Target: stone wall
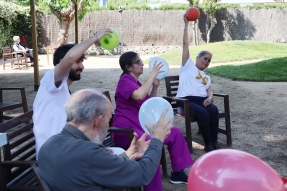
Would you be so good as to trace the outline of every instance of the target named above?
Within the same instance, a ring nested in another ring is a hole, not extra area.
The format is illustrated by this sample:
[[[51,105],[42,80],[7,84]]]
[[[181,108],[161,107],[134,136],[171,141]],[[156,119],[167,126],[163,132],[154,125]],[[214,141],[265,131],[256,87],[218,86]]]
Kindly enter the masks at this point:
[[[216,13],[216,25],[211,34],[211,42],[230,40],[253,40],[275,42],[283,38],[287,38],[287,9],[252,9],[243,8],[239,9],[229,9],[221,10]],[[166,11],[158,10],[125,10],[122,15],[123,23],[122,40],[127,47],[132,46],[181,46],[182,42],[182,37],[184,25],[183,18],[184,10],[170,10]],[[120,15],[118,11],[97,11],[92,13],[88,13],[85,17],[79,24],[79,41],[89,38],[98,28],[109,27],[116,29],[120,33],[121,29],[120,22]],[[47,18],[42,18],[42,29],[40,41],[44,46],[56,44],[58,35],[59,25],[55,16]],[[205,28],[205,23],[206,15],[202,12],[199,21],[199,32],[200,44],[206,43]],[[74,23],[72,21],[69,32],[69,41],[74,42]],[[190,44],[193,44],[192,33],[192,26],[190,23],[189,28],[189,34]]]

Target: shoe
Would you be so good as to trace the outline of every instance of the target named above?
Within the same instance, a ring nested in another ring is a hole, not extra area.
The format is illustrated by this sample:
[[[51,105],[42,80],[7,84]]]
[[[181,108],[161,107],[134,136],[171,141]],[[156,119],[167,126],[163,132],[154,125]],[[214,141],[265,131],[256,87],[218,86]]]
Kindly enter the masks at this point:
[[[213,143],[213,146],[215,150],[221,149],[217,142]]]
[[[208,152],[215,150],[214,146],[210,143],[208,144],[206,144],[204,148],[205,151]]]
[[[188,177],[183,170],[175,173],[171,172],[171,177],[170,182],[173,184],[187,184],[188,178]]]

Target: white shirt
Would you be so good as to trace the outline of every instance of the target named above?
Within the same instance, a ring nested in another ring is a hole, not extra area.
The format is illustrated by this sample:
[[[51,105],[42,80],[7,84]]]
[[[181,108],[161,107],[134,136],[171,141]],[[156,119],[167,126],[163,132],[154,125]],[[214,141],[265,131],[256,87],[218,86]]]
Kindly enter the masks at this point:
[[[185,64],[185,66],[181,65],[179,77],[179,84],[177,93],[176,97],[196,96],[203,97],[207,97],[207,89],[210,87],[211,83],[210,77],[196,67],[192,60],[189,58]],[[206,86],[202,83],[205,76],[208,80]],[[200,79],[196,79],[196,76],[200,73],[201,77]]]
[[[62,81],[61,84],[58,88],[55,85],[54,74],[55,68],[46,72],[40,83],[40,87],[37,93],[35,100],[33,104],[33,112],[34,110],[33,118],[34,126],[33,131],[35,136],[36,142],[36,150],[37,158],[39,150],[46,140],[50,138],[53,135],[60,133],[66,123],[67,116],[64,107],[64,105],[70,96],[70,95],[67,83],[68,74]]]
[[[21,44],[14,43],[13,47],[14,51],[26,50],[25,47],[21,46]]]

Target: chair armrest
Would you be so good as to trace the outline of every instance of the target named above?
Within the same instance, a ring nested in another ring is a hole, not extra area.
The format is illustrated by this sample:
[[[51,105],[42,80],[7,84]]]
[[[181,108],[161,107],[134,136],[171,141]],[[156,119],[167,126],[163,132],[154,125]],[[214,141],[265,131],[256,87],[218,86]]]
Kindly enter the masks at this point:
[[[226,114],[227,116],[228,114],[227,118],[231,118],[230,117],[230,113],[229,102],[229,96],[230,95],[226,94],[213,93],[213,96],[218,97],[223,97],[224,101],[224,111]],[[227,119],[229,120],[231,119]]]
[[[113,132],[121,132],[128,133],[128,135],[130,143],[132,142],[134,135],[133,136],[134,130],[131,128],[125,128],[113,127],[109,127],[109,130],[108,131],[112,133]]]
[[[0,90],[23,90],[26,88],[22,87],[0,87]]]
[[[213,96],[222,97],[227,97],[228,95],[227,94],[213,93]]]
[[[135,131],[131,128],[125,128],[113,127],[109,127],[109,130],[107,131],[112,132],[121,132],[132,133]]]
[[[31,160],[29,161],[2,161],[2,165],[4,168],[4,166],[19,167],[29,167],[33,164],[38,164],[38,161],[36,160]]]
[[[189,100],[188,99],[173,97],[175,96],[163,96],[163,98],[170,102],[173,101],[185,102],[189,102]]]
[[[14,52],[10,53],[3,53],[2,56],[4,56],[16,54],[17,53],[12,53]]]
[[[176,101],[185,103],[184,104],[184,116],[190,116],[190,110],[189,101],[188,99],[173,97],[175,96],[164,96],[162,97],[171,103],[171,101]],[[188,117],[185,118],[186,122],[186,123],[190,123],[190,118]],[[174,112],[176,112],[176,108],[173,108]]]

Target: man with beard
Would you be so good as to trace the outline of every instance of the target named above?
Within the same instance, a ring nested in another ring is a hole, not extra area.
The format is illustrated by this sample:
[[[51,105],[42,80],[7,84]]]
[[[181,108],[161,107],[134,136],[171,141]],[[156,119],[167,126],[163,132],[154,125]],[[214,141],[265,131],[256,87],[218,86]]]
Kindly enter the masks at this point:
[[[108,28],[104,28],[99,30],[94,36],[82,42],[77,45],[71,44],[65,44],[61,46],[55,51],[54,56],[53,63],[55,67],[51,70],[45,73],[44,77],[41,79],[40,86],[33,104],[33,112],[34,110],[33,118],[34,126],[33,131],[35,136],[36,142],[36,153],[38,157],[38,151],[45,141],[53,135],[60,133],[66,122],[67,117],[64,109],[64,105],[70,96],[69,86],[75,81],[80,80],[82,72],[84,68],[83,61],[85,57],[84,56],[85,51],[92,45],[96,43],[96,44],[100,45],[100,40],[105,34],[110,36],[111,30]]]
[[[170,133],[172,126],[168,124],[172,121],[172,116],[165,120],[168,109],[164,110],[156,124],[152,125],[146,124],[146,126],[150,132],[152,140],[145,142],[146,134],[139,139],[135,132],[134,138],[128,150],[119,156],[113,155],[101,144],[106,136],[109,127],[109,123],[112,113],[112,106],[109,100],[105,96],[94,90],[88,89],[75,92],[68,100],[64,107],[67,115],[67,122],[63,130],[58,134],[53,136],[44,143],[39,152],[39,158],[38,163],[40,176],[46,181],[51,190],[57,191],[68,190],[93,191],[98,190],[107,191],[122,190],[126,188],[137,187],[149,184],[155,174],[160,161],[163,142]]]

